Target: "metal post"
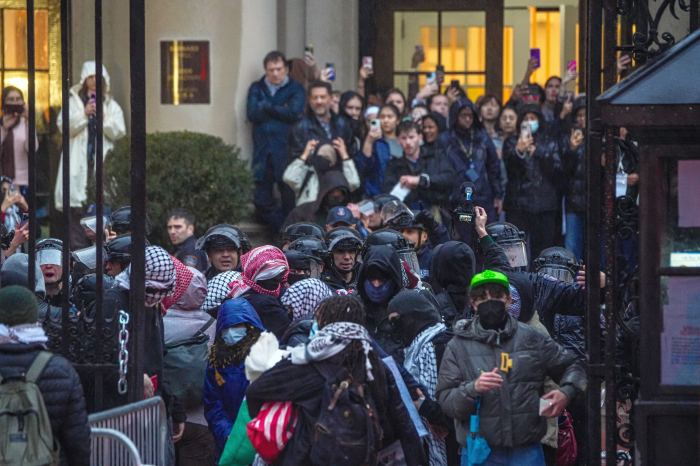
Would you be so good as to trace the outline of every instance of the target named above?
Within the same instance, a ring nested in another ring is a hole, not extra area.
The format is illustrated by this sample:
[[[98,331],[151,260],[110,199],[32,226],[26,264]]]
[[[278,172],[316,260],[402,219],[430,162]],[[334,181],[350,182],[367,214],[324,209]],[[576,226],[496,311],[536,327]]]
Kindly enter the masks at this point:
[[[143,336],[145,297],[145,229],[146,207],[146,105],[145,82],[145,11],[144,0],[130,0],[130,66],[131,88],[131,223],[132,239],[130,293],[131,326],[130,331],[129,351],[132,356],[129,360],[129,371],[128,375],[129,391],[129,402],[140,400],[143,396],[143,369],[142,356],[145,344]]]
[[[29,239],[28,246],[29,250],[28,285],[33,290],[35,289],[36,279],[36,253],[35,249],[37,234],[36,207],[36,114],[35,110],[36,106],[35,91],[35,73],[34,0],[26,0],[27,24],[27,48],[28,70],[28,151],[29,173],[28,183],[29,197],[28,203],[29,209]]]
[[[95,0],[95,21],[94,25],[95,43],[96,85],[95,146],[95,181],[96,227],[96,307],[95,319],[96,329],[95,350],[96,354],[102,354],[103,339],[98,336],[103,335],[104,319],[103,305],[104,273],[103,261],[104,225],[103,217],[104,213],[103,184],[103,131],[104,109],[103,68],[102,59],[103,53],[102,48],[102,0]],[[96,373],[95,386],[95,398],[99,404],[103,397],[103,372]]]

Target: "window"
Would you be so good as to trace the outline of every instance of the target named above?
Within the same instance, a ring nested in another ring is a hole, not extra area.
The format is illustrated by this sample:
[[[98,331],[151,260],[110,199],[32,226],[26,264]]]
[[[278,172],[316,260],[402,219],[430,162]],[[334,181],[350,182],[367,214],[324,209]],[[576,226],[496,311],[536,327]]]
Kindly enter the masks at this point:
[[[541,64],[540,68],[536,70],[533,76],[532,81],[543,85],[550,76],[561,76],[561,19],[559,10],[539,9],[533,7],[529,7],[530,17],[530,48],[539,48],[541,52]]]

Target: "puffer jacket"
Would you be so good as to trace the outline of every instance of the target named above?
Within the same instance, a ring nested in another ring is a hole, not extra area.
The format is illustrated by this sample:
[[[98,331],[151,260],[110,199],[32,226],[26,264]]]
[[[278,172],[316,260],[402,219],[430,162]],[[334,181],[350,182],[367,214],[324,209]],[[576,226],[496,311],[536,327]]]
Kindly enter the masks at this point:
[[[80,466],[90,464],[90,429],[88,423],[83,390],[78,375],[75,370],[67,360],[60,356],[54,355],[45,368],[37,383],[42,394],[47,411],[50,418],[54,438],[60,444],[61,465]],[[38,352],[45,349],[41,344],[1,344],[0,349],[0,367],[4,374],[26,371],[32,363]]]
[[[560,208],[558,185],[563,174],[559,143],[555,138],[551,137],[546,129],[542,115],[537,107],[525,106],[521,112],[518,121],[518,129],[526,113],[534,113],[539,116],[540,128],[533,136],[536,149],[532,155],[526,154],[522,156],[516,153],[517,134],[507,139],[503,147],[503,157],[507,170],[508,182],[505,201],[505,210],[514,210],[535,213],[555,211]]]
[[[214,368],[209,362],[207,366],[203,394],[204,414],[210,429],[215,438],[218,450],[222,451],[232,428],[249,383],[245,374],[244,361],[221,368]],[[244,298],[228,299],[221,305],[216,326],[216,334],[218,339],[225,329],[240,324],[249,324],[263,331],[263,325],[254,309]]]
[[[437,398],[446,414],[455,420],[457,439],[463,446],[469,430],[470,415],[474,413],[476,397],[481,397],[481,431],[491,447],[512,448],[539,443],[546,431],[546,419],[539,416],[539,398],[543,395],[545,375],[559,381],[560,390],[571,400],[586,388],[586,376],[583,366],[573,354],[565,350],[547,336],[509,316],[503,331],[487,330],[482,327],[478,318],[458,323],[453,340],[447,345],[440,369],[437,388]],[[474,384],[480,373],[501,365],[501,357],[506,352],[513,365],[507,373],[500,372],[504,380],[502,388],[479,395],[474,388]]]

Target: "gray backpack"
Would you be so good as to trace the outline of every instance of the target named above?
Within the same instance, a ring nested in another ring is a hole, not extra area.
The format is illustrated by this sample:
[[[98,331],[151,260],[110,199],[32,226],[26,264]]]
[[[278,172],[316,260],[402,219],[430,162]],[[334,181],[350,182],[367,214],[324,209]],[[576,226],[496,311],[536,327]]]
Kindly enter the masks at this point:
[[[41,466],[58,464],[58,449],[53,437],[50,419],[44,401],[37,382],[53,355],[45,351],[41,351],[37,355],[27,371],[10,375],[0,374],[0,432],[3,432],[3,437],[0,441],[0,464],[10,466]]]

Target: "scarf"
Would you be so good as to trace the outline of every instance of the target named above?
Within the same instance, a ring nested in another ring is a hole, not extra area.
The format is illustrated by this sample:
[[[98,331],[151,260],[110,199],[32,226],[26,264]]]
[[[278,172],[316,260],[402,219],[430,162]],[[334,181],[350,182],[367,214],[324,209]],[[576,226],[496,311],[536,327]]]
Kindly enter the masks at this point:
[[[14,179],[15,175],[15,165],[14,142],[14,129],[18,126],[21,121],[21,117],[18,117],[13,125],[7,129],[6,136],[0,147],[0,167],[3,175]]]
[[[145,307],[153,307],[160,303],[166,297],[171,294],[174,286],[176,277],[175,266],[171,257],[164,249],[158,246],[147,246],[145,253]],[[125,290],[130,290],[130,281],[131,263],[125,270],[115,277],[115,282],[117,286]]]
[[[211,346],[208,358],[210,366],[217,370],[225,368],[234,365],[239,365],[244,362],[249,353],[251,348],[261,335],[261,330],[249,324],[245,324],[247,332],[245,337],[240,341],[234,345],[230,346],[226,345],[223,341],[220,334],[217,334],[213,345]]]
[[[215,310],[218,312],[218,309],[225,299],[230,291],[230,284],[236,280],[241,279],[241,274],[236,271],[226,271],[218,274],[209,281],[207,285],[207,294],[201,308],[201,310],[209,313]]]
[[[32,324],[23,324],[9,327],[3,324],[0,324],[0,344],[12,343],[13,344],[25,344],[40,343],[44,344],[48,342],[48,338],[40,323],[37,322]]]
[[[236,298],[251,290],[259,294],[274,296],[279,297],[281,293],[282,287],[287,288],[287,279],[289,268],[286,257],[282,251],[276,247],[267,245],[256,248],[245,254],[241,258],[241,264],[243,271],[240,279],[233,281],[230,285],[231,290],[228,297],[232,298]],[[257,282],[271,279],[283,274],[280,284],[273,290],[269,290],[259,285]]]
[[[327,298],[332,296],[333,294],[329,287],[323,282],[316,278],[310,278],[301,280],[289,287],[281,298],[281,302],[292,314],[293,320],[297,320],[313,316],[318,305]]]
[[[373,381],[372,366],[368,356],[372,349],[371,344],[372,340],[367,330],[361,325],[349,322],[335,322],[324,327],[305,345],[301,345],[292,349],[290,353],[292,363],[296,365],[303,365],[315,361],[322,361],[338,354],[342,351],[353,341],[357,340],[361,341],[365,356],[365,364],[367,380]]]
[[[187,290],[194,276],[193,272],[185,265],[175,257],[171,256],[171,260],[173,261],[175,268],[175,289],[172,295],[165,297],[162,302],[163,304],[163,309],[166,311],[174,304],[180,300]]]

